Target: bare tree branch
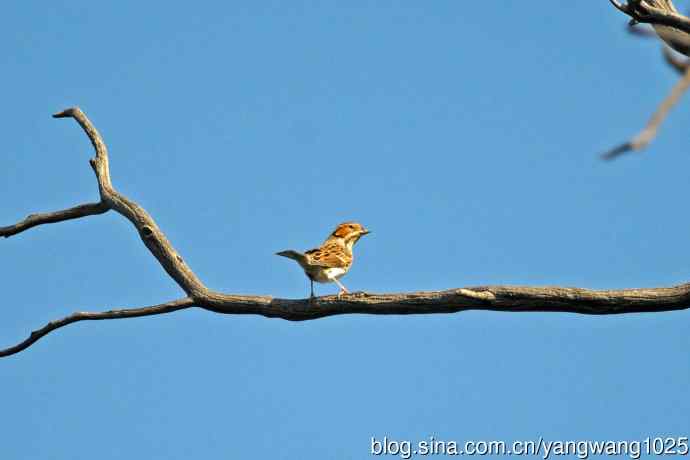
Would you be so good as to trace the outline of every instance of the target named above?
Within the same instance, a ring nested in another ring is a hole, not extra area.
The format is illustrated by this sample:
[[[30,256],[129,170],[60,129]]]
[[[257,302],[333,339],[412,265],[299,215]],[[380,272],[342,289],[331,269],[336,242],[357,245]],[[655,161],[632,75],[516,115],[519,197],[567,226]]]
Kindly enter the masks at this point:
[[[506,312],[562,312],[595,315],[673,311],[687,309],[690,305],[690,283],[674,287],[659,288],[597,291],[577,288],[545,287],[493,286],[452,289],[447,291],[388,294],[356,293],[342,296],[325,296],[312,299],[279,299],[266,296],[240,296],[209,292],[202,305],[188,297],[156,306],[119,310],[113,310],[100,313],[78,312],[62,319],[50,322],[19,344],[0,351],[0,358],[20,352],[54,330],[75,322],[89,320],[121,319],[162,314],[197,306],[222,314],[249,314],[294,321],[312,320],[342,314],[400,315],[415,314],[445,314],[471,310]]]
[[[452,313],[468,310],[481,310],[511,312],[565,312],[595,315],[669,311],[690,308],[690,283],[668,288],[638,289],[597,291],[575,288],[543,287],[483,286],[442,291],[389,294],[356,293],[340,296],[330,296],[297,300],[273,298],[269,296],[252,296],[225,294],[209,290],[192,271],[173,247],[148,213],[140,206],[116,191],[111,183],[106,146],[98,132],[83,112],[76,107],[56,114],[57,118],[74,118],[90,139],[96,151],[96,156],[90,162],[97,179],[101,196],[101,202],[52,213],[30,216],[22,222],[0,229],[0,236],[9,236],[39,225],[101,213],[111,209],[126,217],[137,230],[144,244],[164,269],[186,293],[187,297],[156,306],[110,311],[98,313],[80,312],[50,323],[31,334],[29,338],[14,346],[0,351],[0,357],[12,355],[25,349],[52,331],[77,321],[127,318],[161,314],[195,306],[217,313],[228,314],[249,314],[295,321],[311,320],[328,316],[353,313],[383,315]]]
[[[52,331],[76,322],[92,320],[121,319],[163,314],[195,306],[191,298],[184,298],[178,300],[154,306],[130,309],[121,309],[102,312],[76,312],[68,316],[61,319],[52,321],[41,328],[31,332],[30,336],[25,340],[14,346],[0,350],[0,357],[6,357],[20,352],[27,348]]]
[[[598,291],[576,288],[551,287],[491,286],[469,287],[442,291],[388,294],[356,293],[340,296],[326,296],[313,299],[288,300],[268,297],[240,296],[211,293],[205,298],[202,307],[218,313],[231,314],[253,314],[295,321],[311,320],[335,315],[355,313],[385,315],[454,313],[469,310],[479,310],[509,312],[563,312],[596,315],[669,311],[687,309],[690,305],[690,283],[668,288],[610,290]]]
[[[79,108],[71,108],[53,115],[57,118],[74,118],[86,133],[96,151],[96,156],[90,162],[98,181],[101,200],[107,208],[112,209],[127,218],[136,228],[142,241],[166,271],[190,297],[197,297],[207,290],[203,284],[186,264],[164,235],[150,215],[140,206],[119,193],[112,185],[110,177],[108,152],[104,142],[96,129],[91,122]]]
[[[102,203],[90,203],[81,205],[68,209],[55,212],[31,214],[21,221],[13,225],[4,227],[0,227],[0,237],[7,238],[39,225],[61,222],[62,221],[100,214],[107,212],[110,209]]]
[[[650,24],[656,28],[660,26],[676,30],[673,34],[669,29],[665,33],[656,32],[662,35],[666,33],[670,35],[669,39],[673,41],[685,41],[683,34],[687,35],[690,34],[690,19],[680,14],[671,0],[630,0],[624,4],[616,0],[609,0],[612,5],[622,12],[631,17],[632,23],[646,23]],[[667,40],[663,36],[662,39]],[[670,42],[669,45],[674,46]]]
[[[631,0],[624,4],[614,0],[609,0],[615,7],[632,18],[628,28],[630,32],[640,36],[650,36],[652,31],[635,27],[635,24],[643,22],[651,24],[654,30],[654,35],[673,49],[685,55],[690,57],[690,18],[680,15],[671,0]],[[668,96],[664,99],[648,122],[644,129],[630,140],[615,147],[602,154],[602,159],[611,160],[629,152],[642,150],[656,137],[658,130],[670,111],[679,101],[690,85],[690,65],[673,54],[668,48],[664,47],[663,54],[667,63],[683,76],[675,85]]]
[[[614,148],[603,154],[602,159],[611,160],[627,152],[644,149],[655,136],[659,127],[666,117],[673,106],[675,106],[690,85],[690,69],[686,69],[683,76],[672,89],[670,94],[664,99],[648,122],[644,129],[629,141]]]

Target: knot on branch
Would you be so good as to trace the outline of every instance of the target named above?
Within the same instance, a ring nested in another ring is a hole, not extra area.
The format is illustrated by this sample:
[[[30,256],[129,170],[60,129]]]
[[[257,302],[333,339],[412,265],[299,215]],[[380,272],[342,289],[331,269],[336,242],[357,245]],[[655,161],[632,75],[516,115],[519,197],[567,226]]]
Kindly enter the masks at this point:
[[[152,228],[148,226],[143,226],[141,230],[141,233],[142,237],[147,238],[148,238],[152,237],[154,233]]]
[[[488,290],[480,291],[471,290],[471,289],[462,288],[456,290],[457,294],[466,297],[491,303],[496,300],[495,294]]]

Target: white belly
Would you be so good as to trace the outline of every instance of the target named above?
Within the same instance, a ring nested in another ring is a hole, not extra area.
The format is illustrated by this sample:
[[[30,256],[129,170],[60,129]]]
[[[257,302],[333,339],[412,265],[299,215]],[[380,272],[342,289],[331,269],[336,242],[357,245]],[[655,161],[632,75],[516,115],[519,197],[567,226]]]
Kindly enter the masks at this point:
[[[313,280],[320,283],[324,283],[333,282],[333,280],[341,277],[348,271],[343,268],[322,268],[320,267],[310,271],[311,276]]]

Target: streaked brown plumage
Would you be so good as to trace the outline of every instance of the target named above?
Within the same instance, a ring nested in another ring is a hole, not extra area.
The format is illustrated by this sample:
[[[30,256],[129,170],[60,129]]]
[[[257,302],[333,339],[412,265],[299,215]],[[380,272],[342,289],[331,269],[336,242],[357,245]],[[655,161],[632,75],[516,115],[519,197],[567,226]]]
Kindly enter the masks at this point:
[[[302,253],[292,250],[281,251],[275,254],[292,259],[298,262],[311,282],[311,297],[314,297],[313,285],[314,281],[322,283],[335,282],[340,288],[340,294],[349,292],[339,280],[350,269],[353,259],[353,246],[362,236],[371,233],[360,224],[355,222],[346,222],[337,226],[336,228],[320,247]]]

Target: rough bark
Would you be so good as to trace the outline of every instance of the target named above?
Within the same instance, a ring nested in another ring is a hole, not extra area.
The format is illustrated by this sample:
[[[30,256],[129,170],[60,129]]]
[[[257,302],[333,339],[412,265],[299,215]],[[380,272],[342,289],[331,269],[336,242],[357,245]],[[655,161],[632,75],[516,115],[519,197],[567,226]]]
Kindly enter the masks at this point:
[[[690,305],[690,283],[668,288],[633,289],[597,291],[577,288],[549,287],[487,286],[452,289],[444,291],[383,294],[355,293],[340,296],[327,296],[310,299],[281,299],[268,296],[250,296],[219,293],[208,289],[185,262],[147,212],[140,206],[115,190],[110,179],[108,152],[101,136],[83,112],[77,108],[70,108],[53,116],[57,118],[74,118],[90,139],[97,153],[90,162],[98,182],[101,201],[57,212],[31,215],[17,224],[0,228],[0,236],[10,237],[36,226],[103,213],[113,209],[131,222],[149,252],[157,259],[161,266],[186,294],[183,298],[155,306],[97,312],[79,312],[49,323],[18,344],[0,351],[0,357],[12,355],[25,349],[52,331],[78,321],[116,319],[163,314],[191,307],[197,307],[222,314],[249,314],[295,321],[311,320],[341,314],[365,314],[388,315],[452,313],[468,310],[482,310],[508,312],[565,312],[595,315],[668,311],[684,309]]]

